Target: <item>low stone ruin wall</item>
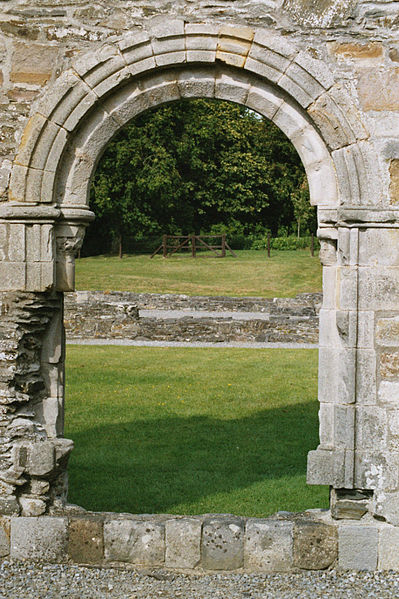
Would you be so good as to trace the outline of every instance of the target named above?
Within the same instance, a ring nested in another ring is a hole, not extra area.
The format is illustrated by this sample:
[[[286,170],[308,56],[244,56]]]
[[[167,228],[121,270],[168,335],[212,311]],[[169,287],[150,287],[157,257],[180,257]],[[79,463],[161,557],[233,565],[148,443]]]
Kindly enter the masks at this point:
[[[397,546],[398,529],[383,522],[335,521],[331,519],[328,511],[314,510],[300,514],[280,513],[265,519],[245,518],[228,515],[180,516],[164,515],[140,515],[82,512],[65,515],[30,517],[0,517],[0,557],[41,562],[74,563],[84,565],[123,567],[154,567],[195,572],[220,571],[277,572],[305,570],[322,570],[332,567],[357,570],[399,570]]]
[[[128,339],[141,341],[253,342],[318,343],[318,313],[322,297],[320,293],[299,295],[294,298],[277,298],[273,299],[257,298],[210,297],[161,294],[137,294],[125,292],[102,292],[82,291],[65,294],[65,323],[67,340],[86,339]]]

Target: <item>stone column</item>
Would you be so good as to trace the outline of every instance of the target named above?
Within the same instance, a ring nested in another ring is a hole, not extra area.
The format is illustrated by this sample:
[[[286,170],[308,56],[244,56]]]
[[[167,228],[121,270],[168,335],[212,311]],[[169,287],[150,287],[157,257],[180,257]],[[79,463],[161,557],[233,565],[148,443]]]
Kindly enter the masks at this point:
[[[308,483],[313,484],[327,484],[337,488],[349,488],[353,487],[354,461],[354,406],[356,398],[355,385],[357,326],[357,239],[358,231],[330,226],[321,228],[318,233],[321,246],[320,256],[323,267],[323,303],[320,314],[319,383],[319,398],[320,444],[317,450],[309,453],[308,470]]]
[[[21,514],[25,516],[37,516],[62,509],[66,502],[67,486],[67,462],[73,446],[72,441],[63,438],[65,338],[63,323],[63,291],[74,289],[74,257],[83,240],[85,224],[94,216],[86,209],[70,207],[65,213],[54,206],[6,204],[0,207],[0,462],[0,514]]]
[[[319,383],[320,419],[320,444],[316,451],[310,452],[308,463],[308,483],[313,484],[327,484],[331,486],[331,505],[333,518],[361,518],[368,512],[393,524],[399,524],[399,425],[395,424],[399,417],[399,365],[399,261],[399,229],[396,223],[397,211],[355,208],[339,210],[336,215],[339,226],[331,227],[322,214],[320,231],[324,297],[320,318]]]
[[[399,224],[393,223],[375,223],[372,227],[361,229],[359,239],[359,319],[362,323],[359,341],[357,377],[358,403],[356,422],[356,443],[357,451],[355,469],[355,483],[358,488],[373,489],[373,499],[371,503],[371,511],[377,518],[385,520],[394,525],[399,525],[399,331]],[[391,221],[396,220],[392,210]]]

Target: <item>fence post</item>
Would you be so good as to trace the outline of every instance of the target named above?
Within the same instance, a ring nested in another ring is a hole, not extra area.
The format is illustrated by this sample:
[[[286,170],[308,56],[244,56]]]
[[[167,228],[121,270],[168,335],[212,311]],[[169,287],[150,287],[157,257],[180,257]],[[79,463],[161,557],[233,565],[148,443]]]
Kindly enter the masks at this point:
[[[163,257],[166,258],[167,256],[167,235],[163,235],[162,239]]]
[[[314,235],[312,232],[311,237],[311,255],[313,258],[314,254]]]
[[[195,258],[196,258],[196,238],[194,234],[193,236],[192,234],[191,239],[192,257]]]
[[[222,257],[225,257],[226,255],[226,234],[222,234]]]
[[[267,236],[267,252],[269,259],[270,257],[270,234],[268,231]]]

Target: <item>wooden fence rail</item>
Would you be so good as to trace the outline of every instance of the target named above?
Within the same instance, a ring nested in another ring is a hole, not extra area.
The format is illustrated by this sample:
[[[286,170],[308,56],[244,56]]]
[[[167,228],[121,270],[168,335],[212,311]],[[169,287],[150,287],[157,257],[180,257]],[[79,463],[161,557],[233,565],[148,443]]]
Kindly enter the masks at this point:
[[[226,257],[226,250],[229,251],[232,256],[236,257],[236,255],[226,241],[226,234],[221,235],[189,235],[185,236],[169,235],[163,235],[162,242],[152,254],[150,258],[152,258],[162,250],[163,257],[165,258],[172,255],[183,248],[191,248],[191,254],[193,258],[195,258],[199,249],[204,249],[212,252],[217,257]],[[213,239],[221,241],[218,243],[206,242]]]

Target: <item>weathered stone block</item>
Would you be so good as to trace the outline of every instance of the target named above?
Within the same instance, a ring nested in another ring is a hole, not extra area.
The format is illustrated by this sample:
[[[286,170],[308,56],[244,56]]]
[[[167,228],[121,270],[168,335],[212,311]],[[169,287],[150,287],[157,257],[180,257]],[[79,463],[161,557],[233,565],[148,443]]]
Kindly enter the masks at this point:
[[[380,530],[379,537],[379,553],[378,570],[392,570],[399,571],[399,529],[391,526],[385,526]]]
[[[72,67],[87,83],[93,89],[109,77],[119,71],[124,69],[125,63],[117,48],[111,44],[105,44],[96,51],[89,55],[85,54],[83,57],[79,57],[72,62]]]
[[[378,516],[383,518],[390,524],[394,526],[399,526],[399,491],[394,491],[388,492],[384,489],[380,491],[376,490],[374,493],[374,513]]]
[[[287,47],[283,48],[279,47],[280,52],[276,51],[269,46],[273,45],[273,39],[271,39],[269,44],[269,40],[263,39],[262,41],[268,45],[267,47],[261,43],[260,36],[255,35],[255,40],[251,47],[245,66],[246,69],[253,70],[254,72],[258,72],[254,64],[253,63],[256,63],[265,69],[264,74],[270,81],[276,82],[289,65],[289,59],[281,53],[285,51],[289,51]],[[251,69],[251,62],[253,65]]]
[[[268,64],[266,64],[260,60],[255,59],[250,56],[245,60],[244,68],[249,71],[267,79],[271,81],[277,81],[281,75],[281,71],[277,70]]]
[[[378,446],[373,450],[363,451],[359,448],[356,452],[355,479],[354,484],[356,488],[371,489],[384,489],[387,491],[392,491],[397,489],[399,484],[398,475],[399,477],[399,452],[378,450]],[[344,485],[343,486],[349,487],[352,485]]]
[[[36,262],[27,263],[26,272],[26,289],[29,290],[35,289],[36,290],[42,290],[41,275],[41,264]]]
[[[356,311],[358,308],[357,304],[358,296],[358,269],[351,266],[342,266],[337,268],[337,278],[339,309],[346,311]],[[363,309],[367,309],[365,306]]]
[[[211,98],[214,97],[215,91],[215,77],[213,73],[206,69],[200,70],[199,69],[192,72],[181,74],[177,80],[180,93],[182,98],[201,97],[207,97]]]
[[[390,203],[394,205],[399,204],[399,160],[396,159],[391,160],[389,169],[390,181],[389,191],[390,197]]]
[[[376,340],[378,345],[382,346],[399,347],[399,316],[393,316],[391,317],[383,318],[379,318],[376,322]]]
[[[165,555],[165,528],[164,524],[155,520],[133,520],[121,519],[119,520],[111,520],[104,523],[104,539],[105,557],[107,561],[116,561],[147,565],[160,565],[164,563]]]
[[[374,348],[374,341],[375,337],[374,332],[375,316],[374,312],[370,311],[358,311],[358,347],[361,348],[373,350]]]
[[[42,441],[44,442],[33,443],[28,446],[28,458],[26,468],[27,472],[34,476],[45,476],[51,473],[55,465],[55,451],[54,444],[51,442]]]
[[[276,35],[272,30],[257,29],[254,36],[253,43],[254,44],[274,52],[290,60],[294,58],[297,53],[297,50],[294,44],[285,36]]]
[[[69,522],[68,535],[68,555],[75,563],[86,564],[101,564],[104,554],[103,531],[103,523],[99,520],[83,518],[71,518]]]
[[[316,100],[324,91],[324,87],[317,82],[307,71],[298,64],[294,62],[289,67],[283,76],[279,81],[279,85],[291,95],[302,107],[306,108]]]
[[[327,310],[323,308],[319,311],[320,332],[319,342],[321,346],[340,348],[341,347],[355,347],[357,339],[357,314],[353,311],[349,311]]]
[[[169,20],[157,22],[156,24],[152,24],[151,28],[148,33],[152,39],[161,40],[171,38],[184,36],[185,28],[184,19],[167,19]]]
[[[388,429],[389,436],[388,437],[388,446],[390,450],[395,451],[399,451],[399,409],[392,409],[387,411]]]
[[[366,514],[368,510],[367,506],[367,502],[361,502],[353,500],[345,499],[337,501],[331,509],[331,514],[334,519],[340,520],[342,519],[359,520]]]
[[[238,75],[227,73],[221,73],[216,77],[215,84],[215,98],[233,101],[245,105],[247,99],[250,86],[246,80]]]
[[[395,381],[381,381],[378,388],[378,398],[380,402],[387,404],[391,404],[392,408],[393,407],[399,406],[399,382]]]
[[[337,558],[338,552],[338,542],[337,527],[319,522],[311,521],[302,521],[298,520],[294,525],[293,540],[293,561],[294,567],[309,570],[318,570],[327,568],[333,564]]]
[[[340,569],[347,570],[375,570],[377,567],[378,553],[378,529],[376,526],[348,525],[343,525],[338,527],[338,564]]]
[[[16,83],[37,84],[42,86],[48,82],[54,72],[57,58],[59,52],[57,47],[43,44],[16,42],[13,45],[12,61],[10,77],[11,81]]]
[[[26,263],[22,262],[0,262],[0,291],[23,291],[26,287]]]
[[[388,352],[381,352],[380,357],[379,364],[380,376],[385,379],[399,379],[399,352],[392,350]]]
[[[322,303],[323,309],[329,310],[333,310],[337,308],[336,288],[337,284],[336,270],[334,266],[323,266],[323,305]]]
[[[62,74],[53,85],[51,95],[47,94],[39,101],[37,108],[37,112],[58,125],[63,126],[80,102],[85,100],[86,94],[90,94],[93,100],[95,97],[91,90],[73,70],[69,69]]]
[[[378,63],[383,58],[384,52],[381,42],[373,42],[361,43],[348,42],[344,43],[334,43],[332,50],[337,57],[343,59],[354,60],[363,62],[378,59]]]
[[[149,107],[153,107],[168,101],[178,100],[180,99],[180,95],[178,86],[176,76],[173,74],[167,77],[163,76],[153,77],[149,80],[142,83],[142,95],[145,97]]]
[[[367,205],[378,204],[383,198],[383,188],[380,183],[381,179],[380,170],[379,157],[375,150],[373,145],[368,141],[360,141],[347,147],[333,151],[332,156],[339,174],[338,183],[340,189],[341,203],[347,203],[349,197],[351,205]]]
[[[292,136],[291,140],[298,152],[304,164],[309,168],[310,165],[322,164],[330,161],[327,151],[319,136],[314,129],[307,127]]]
[[[373,267],[380,266],[399,266],[399,250],[397,246],[399,242],[399,231],[396,229],[369,229],[359,232],[359,266],[369,266]]]
[[[26,227],[24,224],[14,223],[10,223],[9,228],[9,233],[8,240],[9,246],[8,253],[8,257],[11,262],[24,262],[26,258]]]
[[[308,123],[302,114],[297,110],[295,106],[290,100],[287,99],[282,102],[280,108],[273,118],[273,122],[290,138],[291,138],[298,134],[308,126]]]
[[[246,105],[260,114],[268,118],[272,119],[281,105],[283,99],[276,98],[276,96],[271,89],[266,86],[251,86],[246,101]]]
[[[0,558],[8,556],[10,552],[10,518],[4,516],[0,518]]]
[[[264,572],[289,571],[292,566],[293,530],[293,526],[292,522],[277,520],[248,519],[245,530],[244,563],[244,567],[252,571],[257,570]]]
[[[173,64],[180,64],[184,62],[186,58],[185,45],[185,41],[183,37],[175,37],[171,36],[160,39],[153,39],[152,42],[153,51],[156,65],[160,67]]]
[[[201,557],[201,534],[202,524],[199,519],[191,518],[185,518],[181,519],[175,519],[166,521],[165,526],[166,551],[165,556],[165,566],[173,568],[188,568],[193,569],[199,564]]]
[[[43,516],[39,517],[15,517],[11,519],[11,557],[15,559],[49,562],[60,562],[66,559],[67,533],[67,519],[59,517],[50,517]]]
[[[186,54],[187,62],[203,62],[214,63],[216,58],[216,53],[219,29],[217,25],[206,24],[202,23],[185,23],[186,43]]]
[[[381,267],[377,268],[363,268],[359,269],[359,306],[361,310],[397,310],[397,295],[399,291],[399,267]]]
[[[203,523],[201,555],[201,563],[203,568],[209,570],[233,570],[242,567],[244,559],[244,534],[243,523],[241,519],[230,516],[207,518]]]
[[[373,68],[369,69],[362,69],[358,81],[358,92],[362,108],[366,111],[397,111],[399,108],[399,68],[394,67],[389,69],[381,70]]]
[[[356,351],[353,349],[339,349],[320,347],[319,352],[319,400],[326,403],[349,404],[354,403],[355,399],[355,385],[356,379],[355,375],[356,369]]]
[[[309,112],[312,116],[322,132],[324,137],[330,148],[334,150],[344,146],[355,142],[359,139],[364,139],[367,135],[366,131],[361,121],[361,116],[354,106],[350,111],[348,108],[351,104],[348,96],[341,86],[337,85],[320,96],[316,102],[309,107]]]
[[[47,506],[46,501],[41,499],[34,497],[21,496],[19,500],[22,509],[21,514],[23,516],[31,517],[44,515]]]
[[[387,439],[387,415],[385,409],[374,406],[361,407],[359,406],[356,412],[356,445],[358,449],[373,449],[377,448],[382,449],[386,447]]]
[[[319,412],[320,432],[320,442],[323,447],[340,448],[352,448],[354,441],[354,432],[355,410],[353,406],[344,406],[332,404],[321,403]]]
[[[359,349],[357,352],[357,365],[356,388],[356,402],[363,405],[374,405],[377,400],[376,369],[376,352],[373,350]],[[361,328],[361,324],[359,321],[359,335]]]
[[[18,501],[14,495],[8,495],[4,497],[0,497],[0,513],[2,516],[11,515],[18,515],[20,512],[20,506]]]
[[[353,484],[353,473],[354,451],[339,449],[332,450],[328,448],[325,449],[321,447],[316,450],[308,452],[307,475],[307,484],[328,485],[338,488],[350,488]]]

